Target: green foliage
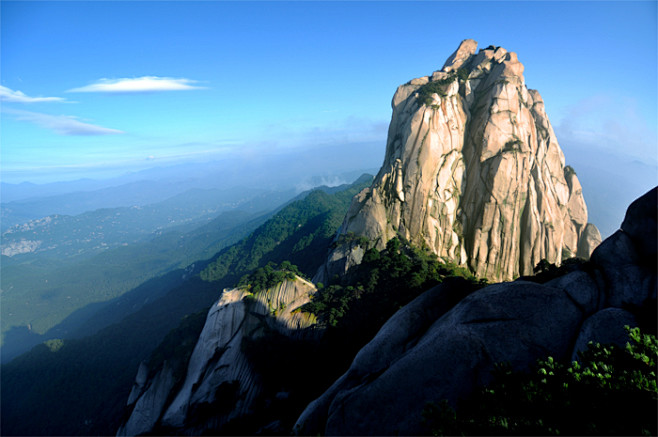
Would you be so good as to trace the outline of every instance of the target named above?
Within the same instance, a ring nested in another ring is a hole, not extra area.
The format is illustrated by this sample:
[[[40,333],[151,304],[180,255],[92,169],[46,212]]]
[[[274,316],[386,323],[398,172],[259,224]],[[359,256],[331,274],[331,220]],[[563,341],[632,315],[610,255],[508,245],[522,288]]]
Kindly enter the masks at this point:
[[[543,259],[533,268],[534,276],[525,276],[521,279],[539,283],[545,283],[553,279],[560,277],[577,270],[588,272],[593,271],[593,265],[589,260],[585,260],[581,258],[574,257],[572,258],[564,259],[559,267],[555,264]]]
[[[181,283],[170,283],[167,293],[159,298],[155,298],[136,312],[88,337],[77,339],[65,339],[62,347],[54,353],[44,344],[38,345],[28,352],[3,365],[0,374],[3,400],[0,404],[2,419],[2,435],[107,435],[117,431],[140,362],[149,360],[149,355],[173,328],[178,325],[186,314],[195,313],[204,308],[200,322],[204,322],[208,307],[217,296],[217,284],[204,283],[196,277]],[[166,341],[160,357],[154,359],[154,363],[170,360],[187,347],[194,347],[189,338],[195,334],[189,333],[188,337],[175,335]],[[150,292],[155,291],[150,283]],[[148,290],[142,296],[149,296]],[[143,305],[144,297],[139,302]]]
[[[238,287],[246,288],[253,293],[272,288],[286,280],[294,280],[296,276],[304,277],[297,267],[288,261],[283,261],[279,267],[272,261],[263,267],[257,269],[248,274],[243,276],[239,282]]]
[[[551,357],[539,361],[530,373],[512,371],[509,365],[499,365],[494,372],[494,382],[481,390],[471,399],[459,402],[456,414],[447,403],[428,405],[424,412],[426,422],[433,435],[656,435],[658,392],[656,386],[656,364],[658,360],[658,342],[655,336],[641,333],[639,328],[628,328],[630,340],[625,348],[609,345],[593,344],[570,365],[559,363]]]
[[[418,96],[417,101],[422,105],[427,105],[431,104],[433,100],[432,95],[435,93],[442,97],[446,97],[445,86],[457,80],[458,74],[453,71],[447,74],[449,75],[446,78],[434,81],[431,81],[426,84],[421,86],[417,91]]]
[[[370,244],[370,240],[366,237],[358,235],[353,232],[348,232],[345,234],[340,234],[337,239],[333,242],[331,246],[335,247],[348,245],[359,246],[363,248],[368,248]]]
[[[564,171],[565,177],[571,176],[571,175],[575,176],[577,175],[574,169],[570,165],[566,165],[568,166],[565,166]]]
[[[44,342],[44,345],[52,352],[56,352],[60,350],[63,346],[65,342],[61,339],[52,339]]]
[[[229,433],[233,431],[245,434],[256,432],[260,427],[278,420],[287,434],[306,405],[325,391],[347,368],[356,354],[397,310],[422,293],[442,281],[453,281],[461,299],[484,284],[462,268],[440,262],[430,251],[412,247],[396,238],[389,241],[385,250],[370,249],[365,252],[362,264],[354,267],[343,281],[338,281],[319,287],[311,302],[302,307],[302,311],[313,313],[319,320],[319,326],[326,329],[313,329],[315,336],[285,336],[271,329],[258,338],[248,338],[243,341],[242,348],[253,367],[261,375],[264,392],[256,403],[254,415],[235,424],[224,427],[215,433]],[[279,398],[276,393],[286,393],[285,398]],[[358,242],[357,238],[349,237],[351,242]]]
[[[342,283],[333,283],[320,290],[313,296],[312,301],[302,307],[302,311],[313,313],[317,317],[320,324],[328,328],[327,336],[339,338],[345,350],[356,351],[372,338],[381,326],[398,310],[423,292],[449,278],[460,278],[464,283],[464,296],[484,285],[485,281],[478,281],[472,274],[462,267],[440,262],[433,252],[404,244],[396,237],[388,241],[385,251],[370,249],[366,251],[362,263],[354,268]]]
[[[300,266],[300,271],[313,273],[322,261],[354,194],[370,183],[371,177],[364,177],[355,184],[332,189],[333,193],[314,192],[282,209],[264,225],[237,244],[222,251],[211,261],[194,263],[200,266],[185,276],[182,269],[152,280],[123,296],[117,303],[117,312],[129,305],[141,308],[123,319],[112,318],[114,324],[91,336],[77,340],[65,340],[64,346],[54,354],[43,344],[3,366],[0,373],[3,397],[13,402],[1,402],[3,435],[105,435],[117,431],[139,363],[148,360],[155,366],[165,361],[184,367],[197,330],[201,327],[209,306],[216,300],[220,289],[235,285],[240,276],[270,261],[281,262],[287,259]],[[213,277],[211,282],[201,280],[197,272],[212,263],[236,268]],[[285,235],[277,236],[277,230],[287,230]],[[306,235],[314,235],[310,240],[303,240]],[[181,322],[185,314],[194,314]],[[307,242],[293,250],[302,240]],[[179,328],[172,332],[180,322]]]
[[[4,257],[0,275],[3,289],[0,324],[4,338],[2,345],[6,358],[12,350],[19,350],[27,341],[15,337],[11,327],[31,325],[34,345],[45,340],[39,336],[63,321],[73,312],[95,302],[105,302],[120,296],[150,279],[201,259],[207,258],[244,237],[265,221],[265,217],[255,218],[251,213],[232,211],[222,214],[205,226],[186,233],[170,231],[149,240],[112,248],[90,257],[61,257],[51,259],[42,255],[35,261],[31,255],[5,263]],[[76,327],[67,319],[66,331],[72,332]]]
[[[323,260],[327,249],[342,222],[353,196],[371,183],[372,176],[360,178],[356,183],[340,191],[330,194],[320,190],[313,191],[303,199],[290,203],[267,222],[246,238],[216,255],[206,269],[201,272],[201,278],[206,281],[216,281],[231,276],[238,278],[254,269],[264,266],[270,261],[279,262],[285,259],[298,266],[301,272],[310,276],[315,272]]]
[[[467,68],[463,67],[462,67],[457,70],[457,76],[461,81],[465,81],[467,80],[470,73],[470,72]]]
[[[519,151],[523,143],[520,139],[516,138],[505,143],[503,150],[504,152],[511,151]]]

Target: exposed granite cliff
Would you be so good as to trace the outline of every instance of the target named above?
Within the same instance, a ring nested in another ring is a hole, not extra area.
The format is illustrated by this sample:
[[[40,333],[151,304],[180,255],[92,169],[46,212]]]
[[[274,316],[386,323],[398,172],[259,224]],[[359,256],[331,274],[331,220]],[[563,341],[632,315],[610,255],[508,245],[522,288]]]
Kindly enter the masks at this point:
[[[182,382],[177,384],[167,363],[151,378],[147,378],[148,370],[144,365],[140,367],[127,405],[133,410],[116,435],[135,435],[162,430],[174,431],[179,434],[198,434],[209,429],[217,429],[232,419],[247,415],[260,391],[259,377],[253,370],[241,347],[244,338],[256,338],[271,330],[293,337],[309,335],[307,328],[315,323],[313,316],[296,310],[309,301],[316,288],[309,282],[298,277],[294,280],[287,280],[271,288],[253,294],[243,288],[225,290],[215,305],[209,310],[205,325],[188,363],[186,375]]]
[[[455,305],[453,296],[460,292],[445,283],[428,291],[401,309],[387,321],[372,341],[359,351],[348,371],[321,396],[309,405],[298,420],[295,431],[304,435],[418,435],[428,432],[422,426],[422,411],[427,403],[446,399],[454,406],[456,400],[468,397],[478,387],[490,381],[494,363],[508,362],[516,371],[526,369],[538,359],[551,355],[558,360],[570,360],[591,341],[624,345],[627,340],[624,325],[638,326],[634,308],[654,311],[657,289],[657,244],[658,188],[654,188],[631,204],[620,229],[596,248],[588,263],[574,264],[568,273],[543,283],[520,280],[492,285],[476,291]]]
[[[572,256],[588,257],[600,241],[598,230],[587,222],[587,211],[579,181],[573,169],[565,164],[565,159],[544,109],[544,102],[537,91],[527,89],[523,75],[524,67],[513,52],[491,46],[476,53],[477,42],[466,39],[440,70],[429,76],[414,79],[398,88],[392,100],[393,112],[388,134],[385,160],[371,187],[356,195],[339,233],[364,237],[381,250],[388,240],[398,235],[420,246],[428,246],[440,257],[468,266],[477,276],[500,280],[531,274],[535,265],[542,259],[555,263]],[[336,247],[314,280],[325,281],[336,275],[341,276],[360,259],[356,243],[349,241]]]

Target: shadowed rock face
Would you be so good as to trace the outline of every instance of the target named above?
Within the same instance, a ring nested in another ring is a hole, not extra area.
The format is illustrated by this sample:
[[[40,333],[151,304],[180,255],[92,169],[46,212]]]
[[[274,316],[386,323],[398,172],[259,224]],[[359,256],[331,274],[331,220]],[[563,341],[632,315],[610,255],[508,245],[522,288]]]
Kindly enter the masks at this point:
[[[296,311],[309,300],[316,290],[312,283],[300,278],[286,280],[272,288],[252,294],[245,289],[239,288],[224,291],[221,297],[209,311],[205,324],[188,364],[185,379],[178,386],[167,363],[148,381],[146,377],[148,369],[141,365],[127,405],[133,408],[130,416],[119,430],[117,435],[136,435],[162,429],[179,434],[195,435],[209,429],[217,429],[232,419],[242,417],[250,412],[254,401],[261,391],[259,376],[253,370],[241,347],[244,338],[254,339],[272,330],[293,338],[311,334],[305,329],[316,323],[313,315]]]
[[[492,368],[496,363],[507,362],[516,370],[526,369],[538,359],[552,356],[558,360],[574,360],[590,341],[623,345],[628,340],[624,325],[636,326],[636,317],[627,309],[641,306],[654,308],[657,291],[656,258],[658,188],[654,188],[631,205],[620,230],[604,241],[593,253],[590,262],[543,284],[521,280],[489,286],[475,292],[453,306],[445,304],[456,290],[444,283],[428,291],[398,311],[357,355],[347,372],[322,395],[308,406],[297,421],[295,432],[305,435],[421,435],[428,431],[422,427],[422,411],[427,403],[446,399],[454,405],[457,399],[466,398],[480,386],[490,382]]]
[[[590,224],[586,237],[587,211],[579,181],[573,169],[565,165],[565,159],[544,109],[544,103],[538,91],[526,89],[523,73],[524,69],[515,53],[491,46],[476,53],[477,42],[466,39],[440,70],[429,76],[414,79],[398,88],[392,100],[393,113],[389,129],[385,160],[371,187],[356,195],[339,233],[365,236],[380,250],[390,238],[398,235],[420,246],[426,245],[439,256],[469,267],[479,276],[499,280],[531,274],[534,267],[542,258],[554,263],[576,255],[587,258],[600,241],[598,230]],[[352,249],[338,246],[315,279],[323,282],[335,274],[342,275],[354,262],[354,258],[346,255]]]

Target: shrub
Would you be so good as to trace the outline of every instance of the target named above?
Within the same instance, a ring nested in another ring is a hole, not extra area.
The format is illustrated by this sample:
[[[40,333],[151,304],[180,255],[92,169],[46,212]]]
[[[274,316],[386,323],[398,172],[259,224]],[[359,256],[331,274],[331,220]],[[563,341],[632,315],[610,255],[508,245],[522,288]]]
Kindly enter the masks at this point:
[[[451,71],[446,78],[430,82],[420,87],[417,92],[418,95],[417,100],[421,105],[430,105],[433,100],[432,95],[435,93],[442,97],[446,97],[447,95],[444,89],[446,85],[450,84],[456,80],[458,76],[456,72]]]
[[[550,357],[537,363],[530,373],[514,372],[509,365],[499,365],[494,372],[494,382],[471,398],[458,403],[456,412],[445,402],[427,405],[423,413],[425,422],[434,435],[454,434],[475,435],[655,435],[657,430],[656,421],[658,401],[658,391],[656,387],[656,364],[658,360],[658,342],[655,336],[641,333],[639,328],[628,329],[630,339],[625,348],[609,345],[593,344],[570,365],[562,364]]]
[[[520,150],[521,147],[523,143],[520,139],[516,138],[505,143],[503,150],[503,152]]]

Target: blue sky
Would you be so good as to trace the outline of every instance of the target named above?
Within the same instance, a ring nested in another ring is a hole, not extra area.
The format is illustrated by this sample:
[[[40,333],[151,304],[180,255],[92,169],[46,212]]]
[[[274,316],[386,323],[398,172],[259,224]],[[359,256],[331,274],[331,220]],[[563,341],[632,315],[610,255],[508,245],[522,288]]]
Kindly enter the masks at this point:
[[[492,44],[517,52],[525,68],[526,85],[541,92],[551,121],[568,160],[570,145],[605,150],[655,165],[656,161],[658,84],[656,2],[222,2],[17,2],[1,1],[0,96],[2,179],[8,182],[65,180],[191,160],[219,159],[227,153],[249,155],[337,144],[381,143],[381,151],[363,168],[380,166],[391,112],[390,101],[397,86],[438,69],[464,38],[475,38],[482,48]]]

